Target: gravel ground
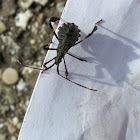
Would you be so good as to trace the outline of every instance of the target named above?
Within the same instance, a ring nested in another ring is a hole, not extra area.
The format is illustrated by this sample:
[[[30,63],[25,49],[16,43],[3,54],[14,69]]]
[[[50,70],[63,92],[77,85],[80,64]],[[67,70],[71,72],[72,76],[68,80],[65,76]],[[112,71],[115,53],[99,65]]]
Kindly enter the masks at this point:
[[[16,140],[18,136],[27,107],[37,78],[39,73],[37,70],[30,69],[28,68],[22,67],[16,62],[15,55],[23,64],[33,65],[40,68],[42,64],[45,57],[46,53],[41,47],[51,41],[53,35],[48,25],[48,21],[50,17],[55,16],[60,17],[64,7],[66,0],[1,0],[0,3],[0,140]],[[54,24],[55,29],[58,25]]]

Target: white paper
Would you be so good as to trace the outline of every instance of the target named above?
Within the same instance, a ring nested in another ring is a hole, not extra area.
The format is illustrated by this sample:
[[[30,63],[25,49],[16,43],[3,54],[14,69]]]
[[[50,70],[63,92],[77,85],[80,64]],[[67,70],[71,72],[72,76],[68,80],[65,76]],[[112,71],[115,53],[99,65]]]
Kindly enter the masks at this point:
[[[98,26],[98,30],[90,37],[71,49],[70,52],[75,55],[86,59],[88,62],[82,62],[70,56],[66,55],[66,61],[69,73],[69,78],[76,82],[91,88],[99,90],[96,92],[91,91],[78,86],[68,81],[57,75],[56,66],[40,75],[37,82],[20,132],[18,140],[96,140],[140,140],[140,1],[134,0],[69,0],[66,5],[59,26],[64,22],[73,22],[80,27],[82,34],[81,39],[91,32],[94,26],[94,23],[103,18],[104,22]],[[46,60],[47,61],[54,57],[56,55],[56,51],[49,51]],[[60,64],[60,72],[64,75],[65,68],[63,62]],[[55,37],[51,47],[57,47],[58,42]]]

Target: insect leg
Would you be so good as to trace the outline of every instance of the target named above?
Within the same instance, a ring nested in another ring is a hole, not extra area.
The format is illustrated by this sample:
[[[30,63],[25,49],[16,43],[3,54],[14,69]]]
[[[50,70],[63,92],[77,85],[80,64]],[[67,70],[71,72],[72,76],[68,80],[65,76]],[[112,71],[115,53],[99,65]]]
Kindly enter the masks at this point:
[[[46,50],[58,50],[55,48],[49,48],[48,45],[46,45],[42,47]]]
[[[98,90],[92,89],[77,83],[65,77],[59,73],[59,63],[57,66],[57,71],[58,75],[67,80],[70,82],[71,82],[77,85],[89,90],[96,91]]]
[[[45,65],[45,69],[42,70],[42,73],[47,70],[54,66],[55,64],[54,62],[51,66],[47,67]]]
[[[104,21],[102,19],[100,20],[97,22],[96,22],[94,27],[92,31],[91,30],[91,34],[90,32],[87,36],[76,43],[75,44],[74,46],[80,43],[89,37],[97,30],[97,26],[96,25],[100,23],[102,21]]]
[[[54,58],[53,58],[50,60],[44,63],[43,65],[46,69],[46,64],[47,64],[56,58],[55,56]]]
[[[17,58],[16,56],[15,58],[16,60],[21,66],[30,68],[44,71],[50,69],[55,63],[50,66],[51,67],[46,67],[46,63],[47,64],[56,58],[57,57],[55,57],[47,62],[46,62],[42,65],[46,68],[45,69],[41,68],[39,68],[27,65],[21,63]]]
[[[75,44],[74,46],[80,43],[89,37],[97,30],[97,26],[95,26],[91,33],[90,32],[87,36],[76,43]]]
[[[87,62],[85,59],[81,58],[79,58],[67,52],[67,54],[81,61],[83,61]]]
[[[66,79],[68,75],[67,65],[66,67],[66,65],[65,58],[63,57],[65,68],[66,72],[65,70]]]
[[[43,68],[39,68],[31,66],[30,66],[23,64],[15,57],[17,62],[21,65],[21,66],[30,68],[40,70],[45,70]]]
[[[54,30],[53,26],[52,26],[51,22],[56,22],[57,20],[61,20],[57,17],[52,17],[51,19],[50,17],[49,24],[49,25],[54,34],[57,39],[58,39],[58,37]]]
[[[44,50],[50,50],[50,48],[48,47],[52,42],[51,40],[51,42],[47,44],[44,46],[43,47]],[[51,50],[52,50],[52,49],[51,48]]]
[[[50,22],[55,22],[61,19],[57,17],[51,17],[49,21]]]

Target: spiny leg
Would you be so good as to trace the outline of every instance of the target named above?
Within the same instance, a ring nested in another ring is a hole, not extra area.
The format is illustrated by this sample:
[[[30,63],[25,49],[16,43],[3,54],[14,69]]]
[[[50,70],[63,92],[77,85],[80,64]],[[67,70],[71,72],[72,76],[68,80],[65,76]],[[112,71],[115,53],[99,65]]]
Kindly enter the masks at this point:
[[[89,37],[97,30],[97,26],[96,25],[100,23],[102,21],[104,21],[102,19],[100,20],[97,22],[96,22],[94,27],[92,31],[91,30],[91,34],[90,32],[87,36],[76,43],[75,44],[74,46],[80,43]]]
[[[53,58],[50,60],[44,63],[43,65],[46,69],[46,64],[47,64],[56,58],[55,56],[54,58]]]
[[[54,30],[53,26],[52,26],[51,22],[55,22],[61,19],[57,17],[52,17],[51,19],[50,17],[49,24],[49,25],[54,34],[57,39],[58,39],[58,37]]]
[[[55,64],[54,62],[51,66],[47,67],[45,65],[45,69],[42,70],[42,73],[47,70],[54,66]]]
[[[44,69],[31,66],[30,66],[23,64],[15,57],[17,62],[18,62],[21,66],[30,68],[40,70],[44,70]]]
[[[47,50],[58,50],[55,48],[44,48]]]
[[[79,58],[67,52],[67,54],[81,61],[83,61],[87,62],[85,59],[81,58]]]
[[[74,46],[80,43],[89,37],[97,30],[97,26],[95,26],[91,33],[90,32],[87,36],[76,43],[75,44]]]
[[[49,50],[50,49],[49,46],[52,42],[53,44],[52,40],[51,42],[47,44],[42,47],[44,50]]]
[[[63,57],[65,68],[66,72],[65,70],[66,79],[68,75],[67,65],[66,67],[66,65],[65,58]]]
[[[94,24],[96,25],[103,21],[102,19],[97,22]]]
[[[53,26],[52,26],[51,22],[55,22],[61,19],[57,17],[51,17],[49,21],[49,25],[54,34],[57,39],[58,39],[58,37],[54,30]],[[48,47],[52,42],[48,43],[47,45],[43,46],[44,49],[49,50],[57,50],[53,48],[50,48]]]
[[[71,82],[77,85],[89,90],[96,91],[98,90],[92,89],[77,83],[65,77],[59,73],[59,63],[57,66],[57,74],[63,78],[69,81],[70,82]]]
[[[44,46],[43,45],[44,50],[58,50],[55,48],[51,48],[47,47],[51,44],[50,42],[48,46],[48,44]]]

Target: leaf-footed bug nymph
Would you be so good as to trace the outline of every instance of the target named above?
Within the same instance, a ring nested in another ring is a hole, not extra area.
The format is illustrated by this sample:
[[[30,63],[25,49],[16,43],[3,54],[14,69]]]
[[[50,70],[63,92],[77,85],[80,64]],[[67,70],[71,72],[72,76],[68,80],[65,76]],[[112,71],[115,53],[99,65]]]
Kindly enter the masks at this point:
[[[80,35],[80,29],[78,29],[78,25],[77,27],[74,23],[63,23],[62,27],[59,27],[58,35],[56,34],[54,30],[51,22],[55,22],[59,20],[61,20],[57,17],[51,17],[49,21],[49,25],[55,36],[59,42],[58,47],[56,48],[50,48],[48,47],[52,42],[44,46],[44,49],[49,50],[56,50],[57,52],[57,56],[48,61],[43,64],[44,68],[38,68],[22,64],[16,57],[18,63],[23,66],[28,67],[35,69],[42,70],[42,72],[43,72],[49,69],[55,65],[57,65],[57,74],[63,78],[77,85],[82,87],[93,91],[98,91],[94,89],[92,89],[77,83],[73,81],[68,78],[68,72],[65,60],[65,55],[67,54],[81,61],[87,61],[85,60],[77,57],[73,55],[68,52],[70,48],[78,44],[89,37],[97,30],[97,26],[96,25],[100,23],[102,20],[102,19],[95,23],[93,30],[84,38],[79,41],[78,42],[78,38],[82,35]],[[65,76],[61,75],[59,71],[59,65],[62,60],[63,58],[65,69]],[[54,63],[50,66],[48,67],[45,65],[54,60]]]

